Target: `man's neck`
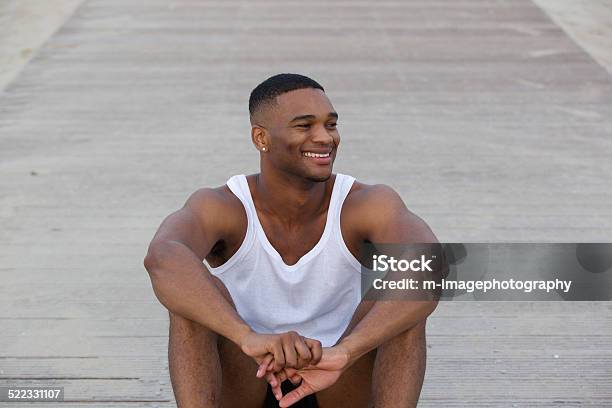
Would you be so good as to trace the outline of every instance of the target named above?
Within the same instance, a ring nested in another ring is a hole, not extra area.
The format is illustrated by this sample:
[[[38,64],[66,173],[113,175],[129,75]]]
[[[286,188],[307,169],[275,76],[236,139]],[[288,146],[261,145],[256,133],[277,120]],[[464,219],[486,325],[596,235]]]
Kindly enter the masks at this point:
[[[334,178],[330,177],[327,181],[318,182],[308,180],[296,176],[274,172],[262,172],[255,176],[254,193],[254,200],[257,200],[258,208],[262,211],[273,216],[285,224],[303,223],[310,222],[315,217],[327,209],[330,200],[331,184]]]

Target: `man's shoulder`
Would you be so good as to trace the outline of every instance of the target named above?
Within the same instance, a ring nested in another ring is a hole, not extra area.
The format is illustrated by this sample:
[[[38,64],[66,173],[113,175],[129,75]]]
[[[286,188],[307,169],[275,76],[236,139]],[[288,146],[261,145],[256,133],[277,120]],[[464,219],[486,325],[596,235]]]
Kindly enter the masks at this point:
[[[347,196],[345,203],[344,208],[353,211],[363,211],[367,212],[383,210],[392,206],[403,205],[403,201],[400,195],[391,187],[385,184],[367,184],[355,181]]]
[[[375,240],[391,242],[403,242],[407,240],[409,235],[416,239],[427,239],[429,243],[431,232],[425,222],[419,217],[408,209],[398,192],[386,184],[377,184],[371,185],[355,182],[347,197],[342,212],[342,223],[357,236],[362,237],[371,241]]]
[[[360,234],[365,234],[373,228],[385,218],[392,217],[401,212],[407,210],[400,196],[394,189],[387,185],[383,184],[367,184],[355,181],[344,202],[342,212],[343,222],[360,232]]]
[[[193,192],[186,202],[185,206],[191,209],[191,211],[197,214],[202,218],[219,221],[237,219],[246,216],[241,202],[232,192],[228,186],[225,184],[217,187],[202,187]]]

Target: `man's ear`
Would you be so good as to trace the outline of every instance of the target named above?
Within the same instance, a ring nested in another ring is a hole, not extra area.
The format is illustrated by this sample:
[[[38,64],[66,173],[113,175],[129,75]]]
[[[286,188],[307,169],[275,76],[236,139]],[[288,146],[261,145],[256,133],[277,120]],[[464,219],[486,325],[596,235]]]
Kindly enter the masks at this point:
[[[269,150],[269,139],[268,134],[266,129],[256,124],[252,124],[251,133],[252,141],[255,147],[260,151],[265,152]]]

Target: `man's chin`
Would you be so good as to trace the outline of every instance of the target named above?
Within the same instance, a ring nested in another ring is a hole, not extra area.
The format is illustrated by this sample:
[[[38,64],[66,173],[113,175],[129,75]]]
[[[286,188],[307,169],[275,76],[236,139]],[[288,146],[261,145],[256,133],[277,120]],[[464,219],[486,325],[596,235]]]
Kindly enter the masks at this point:
[[[331,176],[331,172],[330,174],[322,175],[312,175],[306,178],[310,181],[317,182],[323,182],[328,181]]]
[[[318,172],[314,172],[306,174],[306,178],[310,181],[317,182],[323,182],[328,181],[332,174],[332,172],[331,165],[328,171]]]

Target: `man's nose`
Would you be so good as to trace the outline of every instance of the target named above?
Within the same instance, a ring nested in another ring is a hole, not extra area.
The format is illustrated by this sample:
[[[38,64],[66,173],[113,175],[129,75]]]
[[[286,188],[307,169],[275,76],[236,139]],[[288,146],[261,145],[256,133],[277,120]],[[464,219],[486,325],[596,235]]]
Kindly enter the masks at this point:
[[[313,137],[312,140],[317,143],[322,144],[332,144],[333,142],[333,137],[325,126],[326,125],[315,126]]]

